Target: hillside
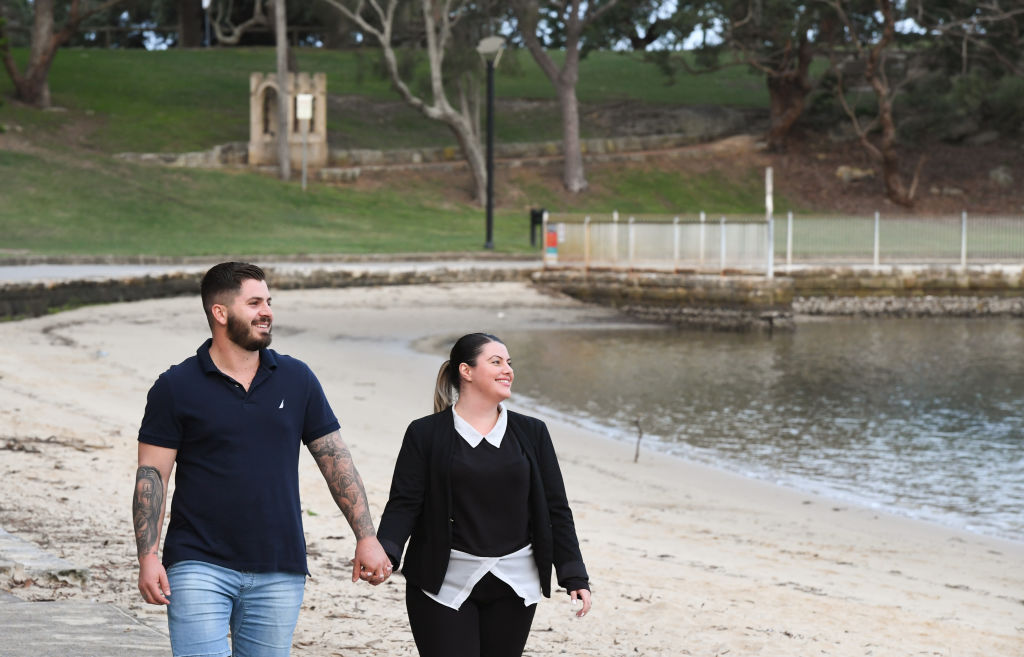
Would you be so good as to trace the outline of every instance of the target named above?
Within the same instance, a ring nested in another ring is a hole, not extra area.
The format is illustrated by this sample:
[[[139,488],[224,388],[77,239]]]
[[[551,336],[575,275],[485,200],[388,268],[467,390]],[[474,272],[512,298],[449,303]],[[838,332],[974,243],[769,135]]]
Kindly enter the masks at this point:
[[[70,50],[59,54],[51,79],[57,110],[41,112],[6,99],[0,109],[0,225],[4,235],[0,254],[138,254],[372,252],[477,250],[481,242],[481,210],[469,201],[469,178],[461,169],[366,173],[354,184],[314,185],[307,192],[256,173],[168,169],[127,164],[110,157],[120,151],[183,152],[248,139],[247,73],[272,67],[272,52],[266,49],[161,52]],[[588,190],[572,196],[562,190],[558,162],[527,166],[499,166],[496,176],[496,237],[499,251],[529,251],[527,215],[532,206],[556,212],[691,213],[762,214],[764,166],[775,167],[776,212],[859,214],[906,212],[884,201],[878,176],[845,184],[835,176],[838,167],[873,168],[860,144],[803,128],[786,153],[698,145],[665,153],[647,153],[640,161],[587,162]],[[609,52],[586,60],[580,90],[583,137],[602,137],[675,132],[680,106],[714,114],[719,106],[746,113],[746,130],[756,137],[764,127],[766,99],[761,79],[737,70],[668,85],[643,61]],[[351,53],[300,51],[301,68],[328,71],[330,139],[337,146],[381,149],[452,144],[449,131],[400,103],[383,82],[366,75],[367,64]],[[928,147],[915,214],[1024,213],[1024,151],[1020,143],[993,142],[975,146],[939,144]],[[559,139],[558,111],[548,82],[522,56],[500,76],[496,134],[499,143]],[[1004,167],[1015,182],[1002,187],[989,177],[995,167]],[[920,154],[909,149],[904,163],[911,172]],[[9,85],[4,78],[0,93],[8,97]]]

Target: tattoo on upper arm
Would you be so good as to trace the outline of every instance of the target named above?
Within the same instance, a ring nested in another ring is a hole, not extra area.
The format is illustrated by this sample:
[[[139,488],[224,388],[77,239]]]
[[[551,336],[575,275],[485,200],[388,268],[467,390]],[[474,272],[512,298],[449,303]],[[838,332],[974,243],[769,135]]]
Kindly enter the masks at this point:
[[[339,432],[335,431],[310,443],[309,449],[327,482],[334,500],[345,516],[358,539],[375,534],[363,484],[347,447],[341,439]]]
[[[138,554],[139,558],[146,554],[157,552],[161,517],[163,510],[164,489],[161,474],[157,468],[150,466],[140,466],[137,471],[136,481],[133,502],[133,520]]]

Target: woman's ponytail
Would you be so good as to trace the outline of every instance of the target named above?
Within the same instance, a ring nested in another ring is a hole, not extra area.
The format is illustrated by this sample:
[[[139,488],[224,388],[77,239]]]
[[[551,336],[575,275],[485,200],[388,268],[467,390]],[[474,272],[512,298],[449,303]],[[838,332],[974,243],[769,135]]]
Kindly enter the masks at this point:
[[[438,373],[434,394],[434,412],[436,413],[444,410],[453,404],[453,391],[450,382],[450,377],[449,370],[451,360],[446,360],[441,366]]]

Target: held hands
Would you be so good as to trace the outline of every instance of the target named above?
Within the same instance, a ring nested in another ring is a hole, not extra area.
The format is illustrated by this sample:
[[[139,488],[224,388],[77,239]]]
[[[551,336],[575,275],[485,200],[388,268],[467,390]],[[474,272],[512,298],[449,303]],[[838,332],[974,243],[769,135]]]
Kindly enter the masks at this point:
[[[169,605],[168,597],[171,593],[166,572],[159,558],[154,554],[148,554],[140,559],[140,568],[138,586],[140,592],[147,603],[157,605]]]
[[[574,615],[579,618],[583,617],[588,613],[591,608],[591,592],[586,589],[581,589],[570,592],[571,602],[570,600],[571,608],[575,610],[577,601],[582,601],[582,606]]]
[[[392,574],[392,564],[375,536],[367,536],[357,541],[355,556],[353,560],[353,567],[352,582],[356,582],[361,579],[375,586],[381,584]]]

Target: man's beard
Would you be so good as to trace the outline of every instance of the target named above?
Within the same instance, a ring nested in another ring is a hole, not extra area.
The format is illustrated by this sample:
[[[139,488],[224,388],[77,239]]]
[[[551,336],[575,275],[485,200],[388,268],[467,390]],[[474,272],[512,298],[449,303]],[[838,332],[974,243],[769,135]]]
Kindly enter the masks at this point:
[[[245,322],[234,315],[228,313],[227,336],[232,342],[245,349],[251,351],[257,351],[270,345],[272,338],[270,332],[263,336],[257,337],[250,334],[251,324]]]

